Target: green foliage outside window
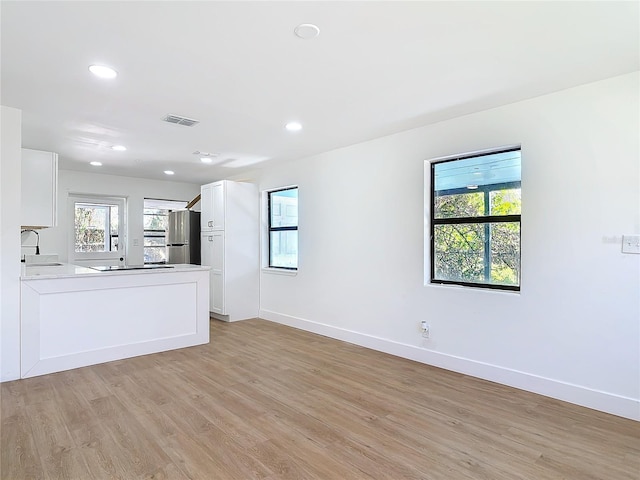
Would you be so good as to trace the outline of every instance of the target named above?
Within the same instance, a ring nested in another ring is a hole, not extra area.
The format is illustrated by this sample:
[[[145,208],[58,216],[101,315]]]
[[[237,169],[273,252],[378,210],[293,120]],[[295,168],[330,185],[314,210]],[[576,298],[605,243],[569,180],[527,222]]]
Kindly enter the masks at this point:
[[[436,278],[444,280],[505,285],[518,285],[520,276],[520,222],[466,223],[434,225],[434,257]],[[520,188],[511,188],[478,192],[442,195],[435,198],[435,218],[476,218],[486,216],[520,215],[521,209]]]
[[[430,282],[435,283],[513,290],[520,290],[521,188],[521,151],[518,146],[503,149],[469,154],[430,161],[431,179],[431,195]]]
[[[109,205],[96,205],[92,204],[76,203],[75,208],[75,252],[94,252],[117,251],[118,225],[118,207]]]

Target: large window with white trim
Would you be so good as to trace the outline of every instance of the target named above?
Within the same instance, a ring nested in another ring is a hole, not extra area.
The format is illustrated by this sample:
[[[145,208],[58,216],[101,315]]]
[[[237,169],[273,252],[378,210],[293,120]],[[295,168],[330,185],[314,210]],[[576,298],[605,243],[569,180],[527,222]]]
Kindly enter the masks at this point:
[[[520,291],[521,225],[521,152],[519,146],[495,151],[464,155],[431,162],[431,216],[430,221],[431,283],[450,284]]]

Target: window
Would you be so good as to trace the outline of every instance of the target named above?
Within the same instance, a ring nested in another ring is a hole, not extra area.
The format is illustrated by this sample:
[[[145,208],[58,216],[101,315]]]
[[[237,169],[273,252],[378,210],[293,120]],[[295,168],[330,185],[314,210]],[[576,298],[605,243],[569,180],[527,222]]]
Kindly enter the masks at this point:
[[[431,283],[462,285],[520,291],[521,173],[521,156],[519,147],[485,153],[474,154],[431,162],[431,217],[430,221]]]
[[[290,187],[283,189],[267,192],[268,206],[268,267],[297,270],[298,264],[298,187]]]
[[[71,257],[75,260],[106,259],[114,259],[125,256],[124,230],[124,215],[125,203],[123,198],[99,197],[89,197],[70,195],[70,200],[74,227]]]
[[[187,201],[180,201],[153,199],[145,199],[143,212],[144,218],[144,242],[143,247],[145,264],[158,263],[166,263],[167,259],[166,240],[166,233],[168,222],[169,211],[183,209],[187,206]]]

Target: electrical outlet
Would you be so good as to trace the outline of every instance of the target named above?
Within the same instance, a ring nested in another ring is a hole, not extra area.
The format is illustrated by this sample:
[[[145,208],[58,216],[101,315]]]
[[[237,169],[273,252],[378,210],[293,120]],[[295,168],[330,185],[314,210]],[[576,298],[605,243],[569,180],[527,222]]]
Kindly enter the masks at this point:
[[[640,235],[623,235],[622,240],[623,245],[622,246],[622,253],[640,254]]]
[[[422,336],[425,338],[429,338],[430,336],[430,326],[428,325],[426,321],[422,321],[421,324]]]

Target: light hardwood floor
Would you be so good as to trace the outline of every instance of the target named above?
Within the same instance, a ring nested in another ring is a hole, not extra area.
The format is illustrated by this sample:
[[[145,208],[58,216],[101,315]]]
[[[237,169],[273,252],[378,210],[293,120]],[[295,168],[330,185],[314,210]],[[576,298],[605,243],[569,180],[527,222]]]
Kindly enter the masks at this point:
[[[583,408],[500,385],[435,368],[261,320],[232,323],[211,322],[211,344],[1,384],[1,478],[9,480],[36,479],[254,479],[456,479],[526,480],[565,479],[639,480],[640,476],[640,423]]]

